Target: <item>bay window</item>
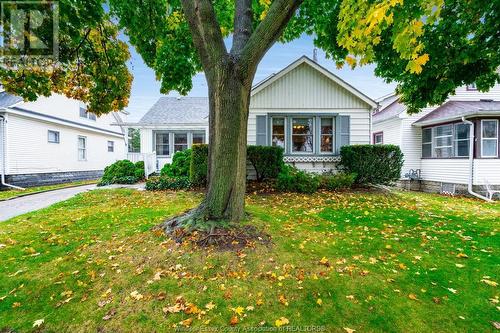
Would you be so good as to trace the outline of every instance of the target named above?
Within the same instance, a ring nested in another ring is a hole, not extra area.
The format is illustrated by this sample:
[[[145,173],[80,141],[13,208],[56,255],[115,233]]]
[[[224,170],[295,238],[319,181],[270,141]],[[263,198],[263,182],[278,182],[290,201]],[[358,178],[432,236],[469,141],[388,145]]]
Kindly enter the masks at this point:
[[[314,132],[313,124],[314,126],[313,118],[312,117],[308,118],[292,118],[292,152],[299,152],[312,153],[313,151],[314,139],[313,130]]]
[[[455,129],[454,138],[455,142],[454,151],[454,157],[469,157],[469,125],[467,124],[461,123],[459,124],[455,124]]]
[[[443,158],[468,157],[469,155],[470,125],[463,123],[456,123],[424,128],[422,130],[422,158]]]
[[[441,158],[445,158],[452,157],[453,153],[453,144],[452,140],[453,134],[453,125],[445,125],[441,126],[434,127],[434,152],[433,150],[434,157]]]
[[[499,139],[498,130],[498,119],[483,119],[481,122],[481,156],[487,158],[494,157],[498,157],[498,137]]]

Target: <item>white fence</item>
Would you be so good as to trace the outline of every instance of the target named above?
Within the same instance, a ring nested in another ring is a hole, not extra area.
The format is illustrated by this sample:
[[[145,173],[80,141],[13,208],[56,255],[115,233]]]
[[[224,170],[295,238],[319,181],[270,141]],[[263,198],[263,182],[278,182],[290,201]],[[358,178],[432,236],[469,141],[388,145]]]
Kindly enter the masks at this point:
[[[146,179],[147,179],[149,175],[157,171],[156,164],[156,152],[152,152],[154,153],[127,153],[127,159],[134,163],[138,162],[139,161],[144,161],[145,175]]]

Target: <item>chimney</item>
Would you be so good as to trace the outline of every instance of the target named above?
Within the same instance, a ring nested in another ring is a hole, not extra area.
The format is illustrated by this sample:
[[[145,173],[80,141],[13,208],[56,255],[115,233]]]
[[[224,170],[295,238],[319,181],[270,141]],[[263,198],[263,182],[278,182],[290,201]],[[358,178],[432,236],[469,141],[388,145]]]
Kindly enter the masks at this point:
[[[313,51],[313,61],[317,63],[318,61],[317,52],[317,48],[314,48]]]

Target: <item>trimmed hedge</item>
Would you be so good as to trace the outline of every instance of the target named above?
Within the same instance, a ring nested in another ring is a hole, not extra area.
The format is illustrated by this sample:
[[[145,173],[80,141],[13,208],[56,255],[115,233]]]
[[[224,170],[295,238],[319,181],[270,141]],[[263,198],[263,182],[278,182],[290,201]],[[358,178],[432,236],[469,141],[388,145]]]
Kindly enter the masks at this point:
[[[162,176],[177,177],[189,177],[190,173],[191,156],[192,152],[190,148],[185,150],[176,152],[173,156],[171,164],[165,164],[160,173]]]
[[[143,178],[144,173],[144,169],[142,169],[142,175],[140,179],[136,173],[138,169],[135,164],[128,160],[120,160],[108,166],[104,169],[104,173],[98,185],[101,186],[112,184],[130,184],[134,183]]]
[[[152,190],[150,191],[161,190],[175,190],[188,189],[191,185],[188,177],[183,176],[174,178],[166,176],[162,176],[158,177],[150,177],[146,182],[146,190]]]
[[[276,185],[277,190],[287,192],[291,192],[306,193],[310,194],[315,192],[318,190],[320,183],[320,176],[313,174],[300,170],[293,166],[288,165],[284,165],[281,171],[278,175]]]
[[[208,144],[193,144],[191,150],[192,150],[191,155],[190,167],[189,178],[190,182],[195,186],[204,186],[207,184],[208,166]]]
[[[247,147],[247,158],[254,168],[256,172],[257,176],[257,181],[261,182],[265,179],[273,179],[277,178],[284,164],[283,159],[283,150],[281,147],[265,146],[254,146],[252,145]]]
[[[354,173],[345,173],[341,172],[334,175],[325,174],[321,176],[321,182],[320,187],[327,190],[332,191],[340,190],[344,189],[348,189],[352,187],[356,179],[357,175]]]
[[[355,183],[364,185],[373,184],[389,185],[398,180],[400,176],[403,163],[403,154],[398,146],[392,145],[351,145],[341,147],[340,156],[341,154],[341,160],[339,164],[345,173],[354,173],[357,175]]]

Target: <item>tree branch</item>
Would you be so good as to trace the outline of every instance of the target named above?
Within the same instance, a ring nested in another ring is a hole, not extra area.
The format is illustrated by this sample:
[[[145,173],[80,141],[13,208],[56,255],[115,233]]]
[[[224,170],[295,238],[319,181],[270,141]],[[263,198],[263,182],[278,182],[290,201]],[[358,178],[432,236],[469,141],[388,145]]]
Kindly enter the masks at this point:
[[[183,10],[191,31],[194,44],[199,53],[200,58],[205,71],[219,63],[225,61],[227,57],[227,51],[224,43],[222,34],[212,5],[210,0],[181,0]]]
[[[235,4],[234,22],[234,26],[233,43],[231,50],[231,54],[237,56],[242,52],[245,46],[251,35],[252,31],[252,23],[253,17],[252,4],[252,0],[237,0]]]
[[[265,18],[260,23],[250,37],[241,54],[240,61],[240,69],[243,75],[244,76],[255,71],[257,65],[270,47],[278,40],[286,26],[303,0],[274,0],[271,5]]]

